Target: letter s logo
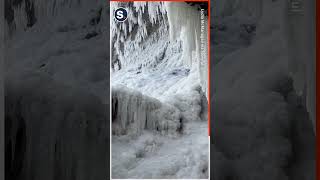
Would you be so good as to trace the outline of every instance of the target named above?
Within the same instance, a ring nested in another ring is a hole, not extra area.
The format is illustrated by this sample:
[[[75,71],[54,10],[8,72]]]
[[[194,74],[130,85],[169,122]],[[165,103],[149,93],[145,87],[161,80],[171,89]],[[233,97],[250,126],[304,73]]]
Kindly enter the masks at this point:
[[[123,17],[123,11],[117,11],[116,14],[117,19],[122,19]]]
[[[127,18],[127,14],[128,16],[126,9],[122,8],[118,8],[115,12],[115,19],[120,22],[122,22],[126,20]]]

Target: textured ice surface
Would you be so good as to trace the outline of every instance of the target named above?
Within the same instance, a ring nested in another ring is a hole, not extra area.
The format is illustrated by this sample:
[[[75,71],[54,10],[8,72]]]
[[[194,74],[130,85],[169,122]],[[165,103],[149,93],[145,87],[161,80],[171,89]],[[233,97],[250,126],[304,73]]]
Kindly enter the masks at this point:
[[[207,65],[200,67],[199,49],[200,33],[200,12],[185,3],[174,3],[170,5],[163,3],[135,2],[133,7],[128,7],[129,11],[138,11],[137,22],[134,17],[128,17],[128,24],[120,26],[128,26],[130,31],[130,27],[138,23],[142,31],[146,30],[144,36],[133,31],[126,37],[122,32],[118,31],[113,34],[117,40],[117,35],[125,37],[119,39],[120,45],[114,40],[115,55],[113,60],[118,59],[114,64],[111,76],[113,105],[112,140],[112,178],[178,178],[191,179],[208,178],[208,143],[206,78],[201,77],[207,73]],[[170,23],[167,19],[188,15],[189,22],[176,19]],[[149,18],[140,17],[142,12],[149,12]],[[173,24],[180,23],[180,27]],[[175,36],[171,37],[174,31]],[[190,35],[189,39],[185,38]]]
[[[213,128],[212,165],[211,177],[216,180],[225,179],[257,179],[261,180],[303,179],[315,179],[315,138],[307,109],[303,107],[303,102],[297,93],[294,84],[297,79],[291,76],[289,67],[290,61],[287,48],[287,39],[285,28],[286,24],[285,17],[284,1],[263,1],[261,16],[257,19],[250,19],[248,15],[239,16],[236,12],[231,11],[226,17],[220,16],[222,20],[215,23],[216,27],[215,36],[220,38],[214,46],[225,50],[219,54],[212,71],[214,80],[212,103],[214,107],[213,114],[214,121]],[[256,25],[256,30],[247,34],[250,41],[245,44],[243,36],[238,36],[241,24],[249,24]],[[241,1],[245,3],[250,1]]]
[[[169,138],[166,136],[160,136],[151,132],[145,132],[140,136],[136,137],[128,136],[112,136],[112,174],[113,178],[129,178],[136,179],[143,178],[153,178],[157,179],[159,178],[174,179],[178,178],[187,179],[206,179],[208,176],[208,147],[207,124],[200,122],[192,122],[186,124],[184,128],[186,132],[181,135],[174,138]]]
[[[152,130],[160,132],[161,134],[165,134],[169,133],[173,134],[179,130],[182,125],[180,122],[182,119],[180,112],[177,108],[173,106],[168,104],[162,103],[158,100],[141,94],[139,91],[135,91],[124,86],[112,86],[112,133],[117,135],[126,134],[139,134],[143,130]]]
[[[107,126],[109,122],[108,118],[109,110],[107,105],[109,98],[107,91],[108,77],[107,61],[108,57],[106,49],[107,45],[106,38],[109,34],[105,31],[107,8],[94,1],[41,1],[34,0],[37,22],[32,26],[27,27],[27,16],[24,4],[15,6],[15,16],[14,20],[7,29],[6,43],[5,80],[6,150],[6,179],[45,180],[53,180],[57,179],[64,180],[77,179],[96,180],[105,179],[109,174],[107,170],[109,165],[107,160],[109,156],[108,141],[110,132]],[[92,36],[93,32],[97,32],[96,36]],[[101,17],[100,21],[95,21]],[[54,2],[58,3],[53,6]]]
[[[46,75],[30,72],[20,72],[18,75],[14,72],[6,75],[5,107],[6,129],[6,177],[21,179],[47,180],[64,179],[79,179],[84,178],[89,180],[100,179],[105,179],[108,173],[105,169],[108,165],[107,158],[109,156],[108,149],[107,139],[109,135],[108,122],[106,119],[108,112],[106,112],[107,106],[103,104],[98,97],[80,89],[58,83]]]

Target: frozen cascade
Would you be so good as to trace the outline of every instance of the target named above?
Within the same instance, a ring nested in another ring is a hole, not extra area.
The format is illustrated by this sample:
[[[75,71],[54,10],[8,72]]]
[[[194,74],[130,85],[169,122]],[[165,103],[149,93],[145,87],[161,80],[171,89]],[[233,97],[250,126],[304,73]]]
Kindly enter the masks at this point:
[[[313,87],[309,78],[314,77],[314,72],[305,69],[304,63],[311,65],[315,62],[303,61],[301,57],[301,45],[304,50],[310,48],[310,32],[302,34],[300,30],[306,28],[297,16],[291,16],[291,24],[288,29],[287,11],[284,6],[287,1],[269,1],[264,1],[260,18],[254,21],[257,28],[255,36],[249,45],[241,46],[225,55],[213,68],[215,82],[212,103],[217,107],[213,112],[214,119],[220,119],[213,125],[214,139],[212,148],[214,152],[213,169],[211,176],[215,180],[226,179],[272,179],[276,180],[291,179],[314,179],[315,175],[314,167],[315,163],[315,137],[313,133],[311,124],[308,120],[312,115],[308,106],[309,118],[305,108],[300,106],[298,92],[306,87]],[[234,25],[235,18],[242,23],[246,23],[248,16],[239,17],[234,11],[229,17],[219,17],[224,20],[220,31],[232,36],[233,31],[229,31]],[[219,39],[218,43],[237,44],[241,39],[225,39]],[[301,38],[307,34],[308,39],[295,41],[292,36]],[[304,73],[294,75],[292,67],[304,69],[295,73]],[[289,40],[294,42],[298,47],[292,48],[293,43],[289,44],[289,54],[287,53]],[[307,82],[301,84],[297,87],[298,82]],[[305,57],[311,61],[315,58]],[[315,97],[307,94],[307,98]],[[263,161],[263,167],[258,165]],[[292,60],[290,56],[297,56]],[[302,71],[309,71],[308,75]],[[308,30],[312,29],[309,25]],[[223,1],[215,1],[218,3]]]
[[[208,21],[207,17],[196,8],[198,7],[192,7],[186,3],[168,2],[149,3],[147,2],[134,2],[133,4],[129,4],[127,8],[129,12],[129,16],[126,22],[119,25],[113,17],[111,20],[111,37],[114,44],[113,56],[120,60],[122,69],[126,65],[128,65],[128,60],[123,53],[123,49],[131,48],[140,49],[139,44],[146,41],[148,36],[152,36],[152,30],[146,28],[151,25],[155,28],[157,24],[164,25],[157,30],[160,37],[167,32],[163,27],[169,27],[170,42],[173,43],[177,40],[182,42],[182,51],[183,51],[181,59],[186,67],[190,68],[192,72],[196,72],[198,74],[201,85],[207,97],[208,97],[208,78],[207,80],[208,72],[207,68],[208,66],[208,43],[207,45],[208,38],[207,28]],[[136,25],[140,25],[134,36],[128,37],[128,34],[134,30]],[[115,11],[115,7],[117,7],[119,3],[111,3],[111,12]],[[128,38],[135,39],[134,43],[130,43],[126,42]],[[145,18],[145,12],[148,12],[148,18]]]
[[[288,49],[287,54],[288,52],[287,61],[288,72],[293,81],[293,85],[297,94],[302,97],[302,104],[306,107],[313,125],[314,133],[316,128],[315,101],[315,36],[315,8],[314,1],[310,0],[303,3],[302,16],[301,12],[294,13],[289,8],[290,1],[280,1],[278,4],[279,8],[276,3],[265,1],[262,3],[261,22],[258,24],[264,25],[257,30],[260,36],[269,31],[270,33],[270,27],[274,26],[278,26],[281,30],[286,39],[286,45]],[[278,8],[282,10],[275,13],[266,13]],[[278,18],[275,24],[274,21]]]
[[[111,32],[113,51],[111,79],[112,87],[112,114],[113,118],[112,127],[112,177],[119,179],[125,178],[144,179],[208,178],[208,166],[207,111],[207,98],[200,83],[200,55],[201,33],[200,22],[192,22],[193,20],[200,21],[201,12],[187,3],[181,2],[180,5],[163,2],[133,2],[123,3],[111,2],[112,9],[117,5],[126,8],[129,13],[128,19],[121,24],[111,19]],[[194,14],[196,18],[187,20],[181,29],[184,33],[176,33],[174,37],[170,38],[175,27],[170,26],[168,9],[174,13],[172,7],[179,7],[180,16],[187,12]],[[188,33],[193,36],[188,40],[183,37]],[[203,32],[203,40],[207,35]],[[183,7],[189,10],[183,11]],[[200,27],[192,27],[194,25]]]
[[[6,179],[45,180],[57,180],[83,179],[92,180],[103,179],[110,174],[106,170],[109,164],[106,160],[109,156],[108,140],[110,136],[108,110],[109,96],[105,95],[108,82],[106,58],[108,60],[107,46],[105,38],[109,31],[103,27],[108,23],[107,19],[108,9],[106,1],[88,1],[48,0],[44,1],[34,0],[18,0],[6,2],[20,2],[7,9],[15,16],[7,19],[7,32],[11,36],[6,36],[5,83],[6,157]],[[28,2],[34,2],[33,10],[36,21],[30,24],[30,15],[25,12]],[[85,36],[93,31],[98,34],[94,37],[89,39]],[[52,13],[51,9],[55,9],[56,13]],[[53,1],[57,3],[54,8]]]
[[[31,72],[22,72],[18,75],[14,72],[6,74],[5,90],[6,148],[6,179],[44,180],[42,179],[51,180],[85,179],[92,180],[103,179],[108,176],[108,172],[104,169],[108,166],[107,157],[109,157],[107,140],[109,135],[108,121],[106,118],[108,112],[106,112],[107,106],[101,103],[100,99],[90,93],[56,82],[51,78],[45,75]]]
[[[304,1],[302,12],[292,12],[287,6],[288,13],[285,17],[284,21],[287,22],[285,29],[285,34],[288,34],[287,41],[289,49],[288,53],[289,57],[288,62],[289,72],[294,81],[293,85],[296,91],[296,93],[304,98],[304,103],[309,113],[310,119],[312,120],[314,131],[315,133],[316,125],[316,114],[315,108],[316,104],[315,99],[315,93],[316,89],[315,84],[316,67],[315,65],[316,61],[315,52],[315,34],[315,1],[311,0],[308,1]]]
[[[130,134],[130,133],[137,134],[141,133],[141,131],[145,129],[150,130],[154,130],[159,131],[162,135],[170,132],[173,133],[177,132],[180,126],[181,115],[179,110],[173,106],[165,104],[154,98],[149,97],[145,95],[142,95],[139,91],[135,91],[124,86],[113,86],[112,89],[112,133],[117,135]]]
[[[117,56],[120,61],[125,61],[123,55],[123,50],[124,42],[130,38],[135,40],[132,46],[138,49],[140,44],[146,40],[151,30],[147,28],[150,23],[154,25],[159,24],[166,26],[166,21],[164,21],[166,15],[166,11],[164,7],[163,2],[154,2],[150,3],[146,2],[136,2],[132,3],[124,4],[120,2],[112,2],[110,5],[110,11],[114,12],[116,7],[123,6],[128,10],[128,17],[126,21],[122,23],[117,22],[112,16],[110,17],[111,27],[110,31],[113,48],[112,52],[113,56]]]
[[[13,15],[12,20],[7,21],[6,29],[7,29],[6,33],[14,33],[27,31],[26,30],[31,27],[36,26],[35,30],[42,31],[46,30],[50,32],[55,29],[60,27],[59,26],[68,24],[70,26],[75,26],[72,28],[76,28],[85,22],[91,20],[87,17],[89,12],[94,16],[98,16],[91,10],[96,9],[106,9],[106,3],[102,1],[96,0],[91,1],[81,0],[48,0],[44,1],[40,0],[22,0],[15,4],[11,3],[9,6],[12,11]],[[101,22],[99,26],[104,25],[108,22],[104,19],[108,16],[101,15]],[[11,12],[8,12],[9,15]]]
[[[193,69],[199,73],[201,85],[208,98],[208,89],[207,85],[208,79],[207,80],[208,72],[208,43],[207,45],[208,38],[207,29],[204,28],[207,27],[207,18],[197,9],[186,4],[174,2],[165,2],[167,13],[169,25],[170,39],[172,41],[179,39],[183,42],[183,51],[182,58],[185,64],[191,68],[191,72]]]
[[[214,8],[212,12],[217,17],[222,16],[220,17],[235,16],[233,15],[240,16],[248,16],[257,19],[262,15],[263,1],[261,0],[226,0],[222,1],[213,1],[213,6]]]
[[[304,100],[303,103],[308,111],[315,130],[315,77],[315,48],[314,36],[315,32],[314,21],[315,13],[313,1],[305,1],[302,11],[303,11],[304,15],[300,13],[292,13],[288,7],[290,2],[291,1],[276,1],[246,0],[229,0],[225,1],[213,1],[214,8],[213,12],[216,17],[214,18],[221,18],[229,16],[236,16],[240,19],[243,18],[247,19],[249,16],[249,20],[258,25],[255,39],[256,41],[265,36],[272,31],[273,28],[280,28],[284,36],[287,36],[286,41],[288,48],[288,60],[287,65],[289,73],[293,80],[294,89],[298,95],[302,96]],[[275,9],[279,9],[276,12]]]

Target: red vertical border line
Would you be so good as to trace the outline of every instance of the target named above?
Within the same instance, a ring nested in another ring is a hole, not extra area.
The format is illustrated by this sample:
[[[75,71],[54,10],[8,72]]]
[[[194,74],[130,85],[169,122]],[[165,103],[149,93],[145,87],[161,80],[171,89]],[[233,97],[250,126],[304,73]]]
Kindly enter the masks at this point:
[[[319,43],[320,37],[319,39],[320,24],[319,15],[320,17],[319,10],[319,4],[316,0],[315,4],[316,2],[316,134],[316,176],[317,178],[316,179],[320,180],[320,162],[319,158],[320,154],[320,142],[319,135],[318,131],[320,130],[319,117],[320,113],[319,109],[320,109],[319,103],[320,101],[320,97],[318,93],[318,92],[320,89],[320,72],[319,53],[320,49],[319,47]]]
[[[210,65],[210,56],[211,58],[210,51],[211,53],[210,48],[210,36],[211,38],[210,31],[211,33],[210,29],[211,21],[210,15],[211,17],[210,6],[210,0],[208,0],[208,26],[207,24],[208,32],[208,46],[207,44],[208,48],[208,135],[210,138],[211,132],[211,103],[210,96],[211,98],[210,84],[211,80],[210,82],[210,71],[211,73],[210,68],[211,70]]]

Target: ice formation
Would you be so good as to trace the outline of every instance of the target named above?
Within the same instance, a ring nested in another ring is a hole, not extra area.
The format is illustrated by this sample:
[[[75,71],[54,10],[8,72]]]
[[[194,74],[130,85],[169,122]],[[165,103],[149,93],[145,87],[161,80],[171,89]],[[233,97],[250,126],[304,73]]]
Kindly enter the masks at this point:
[[[292,70],[290,66],[299,67],[305,63],[312,65],[308,60],[295,62],[290,56],[301,53],[297,51],[293,54],[288,54],[288,35],[296,33],[297,27],[287,29],[287,12],[285,8],[286,1],[273,1],[263,1],[262,7],[255,6],[260,9],[252,12],[258,12],[259,18],[251,18],[249,14],[237,14],[238,9],[232,8],[227,14],[216,14],[218,21],[213,22],[215,36],[218,40],[213,39],[212,46],[220,49],[215,51],[219,55],[212,54],[215,58],[213,69],[213,96],[211,104],[216,107],[213,111],[214,122],[212,131],[213,143],[211,147],[212,167],[211,175],[212,179],[270,179],[277,180],[288,179],[315,178],[315,138],[310,119],[310,108],[302,107],[296,83],[308,81],[304,74],[292,76]],[[257,28],[252,31],[243,25],[249,25]],[[305,43],[298,41],[298,46],[304,46]],[[297,16],[292,18],[292,22],[296,20]],[[244,37],[242,29],[247,32]],[[242,2],[240,1],[224,1],[229,2]],[[311,61],[315,58],[307,57]],[[243,3],[250,2],[244,0]],[[299,37],[305,35],[301,33]],[[243,41],[248,38],[248,42]],[[306,85],[311,87],[314,85]]]
[[[315,84],[315,75],[316,69],[315,62],[316,64],[315,55],[315,7],[315,1],[310,0],[308,1],[304,1],[300,9],[292,9],[291,5],[289,0],[286,8],[288,12],[285,17],[285,21],[288,22],[285,28],[285,32],[287,35],[287,41],[289,49],[288,53],[289,55],[288,63],[289,69],[290,74],[294,81],[294,87],[298,95],[302,96],[304,99],[304,103],[308,111],[313,124],[314,130],[316,129],[315,94],[316,89]]]
[[[135,91],[124,86],[112,86],[112,130],[113,134],[119,135],[130,134],[141,134],[141,130],[148,130],[157,131],[163,134],[168,134],[170,131],[172,135],[173,134],[179,131],[180,127],[182,126],[181,121],[182,118],[179,110],[173,106],[168,104],[163,103],[156,99],[143,95],[139,91]]]
[[[258,39],[265,36],[272,31],[272,28],[280,28],[284,36],[286,36],[286,41],[288,48],[288,60],[287,65],[290,75],[293,79],[293,84],[297,94],[301,96],[304,102],[302,102],[307,108],[314,127],[315,129],[315,48],[315,41],[314,39],[315,29],[314,25],[315,19],[314,1],[308,1],[302,2],[302,9],[291,9],[291,1],[268,1],[242,0],[238,1],[232,0],[226,1],[213,1],[215,7],[214,11],[215,18],[222,22],[221,17],[229,18],[235,16],[239,19],[246,19],[250,23],[254,23],[258,26],[255,39]],[[275,10],[280,8],[281,10],[276,12]],[[266,13],[268,12],[274,12],[272,13]]]
[[[214,7],[213,14],[217,17],[226,17],[235,15],[238,16],[245,16],[254,18],[259,19],[262,14],[263,3],[265,3],[261,0],[226,0],[224,1],[213,1],[213,6],[211,7]]]
[[[111,21],[110,27],[111,27],[110,31],[111,37],[112,51],[113,55],[117,55],[120,61],[124,61],[123,55],[124,51],[122,47],[123,43],[129,38],[134,39],[132,46],[135,48],[139,48],[139,44],[143,42],[148,36],[151,30],[146,28],[150,24],[160,24],[165,25],[163,20],[166,14],[163,6],[163,2],[154,2],[150,3],[146,2],[132,2],[134,3],[124,4],[128,12],[128,16],[127,20],[123,23],[117,22],[113,16],[110,16],[110,23]],[[110,5],[110,9],[111,15],[117,7],[122,6],[122,2],[112,2]],[[149,18],[145,18],[146,15]]]
[[[108,33],[106,28],[108,13],[106,4],[95,1],[69,1],[51,0],[45,1],[29,0],[21,1],[6,1],[6,21],[7,33],[5,45],[6,50],[5,57],[5,99],[6,141],[6,179],[49,180],[59,179],[63,180],[76,179],[105,179],[110,174],[106,170],[109,164],[106,160],[109,156],[108,140],[110,134],[109,127],[108,110],[109,97],[106,89],[108,82],[108,66],[106,62],[108,55],[106,49],[108,45],[105,38]],[[31,15],[26,12],[27,2],[34,2],[33,8],[28,13],[34,12],[35,21],[30,21]],[[15,14],[10,19],[10,13]]]
[[[173,41],[179,38],[183,41],[183,53],[182,58],[184,62],[191,70],[196,69],[199,73],[203,90],[208,96],[208,85],[207,81],[208,73],[208,43],[207,45],[208,37],[208,26],[207,19],[201,10],[195,8],[186,4],[174,2],[165,2],[169,24],[170,40]]]
[[[107,157],[109,157],[107,140],[109,135],[108,122],[106,119],[108,112],[106,112],[107,106],[102,103],[100,99],[90,93],[83,91],[78,88],[67,86],[55,81],[47,75],[31,72],[21,70],[19,74],[15,72],[6,74],[5,87],[6,149],[6,179],[30,179],[38,180],[45,179],[49,180],[62,179],[104,179],[109,173],[104,169],[108,166]]]
[[[46,1],[36,0],[21,0],[16,2],[8,2],[8,7],[6,10],[6,18],[7,22],[6,29],[6,33],[11,34],[22,33],[26,31],[46,31],[51,32],[56,30],[65,31],[77,29],[81,27],[86,22],[90,22],[91,25],[95,24],[100,28],[108,23],[106,17],[107,17],[106,6],[105,2],[96,0],[92,1],[74,0],[50,0]],[[91,17],[87,15],[90,13]]]
[[[112,71],[111,75],[113,120],[112,127],[113,132],[112,141],[112,178],[165,178],[169,179],[182,178],[186,179],[193,178],[208,178],[208,160],[207,109],[208,104],[207,97],[207,35],[207,15],[196,7],[183,2],[176,3],[158,2],[145,2],[123,3],[112,2],[113,9],[119,6],[126,8],[130,14],[125,23],[118,23],[112,17],[111,28],[113,60],[111,67]]]
[[[182,42],[182,51],[183,51],[181,59],[185,67],[197,72],[200,78],[202,88],[208,97],[208,94],[208,47],[208,25],[208,19],[202,11],[185,3],[169,2],[154,2],[150,3],[146,2],[135,2],[126,6],[130,14],[126,23],[119,24],[115,19],[111,17],[111,37],[114,50],[112,50],[114,59],[121,62],[121,67],[122,67],[128,64],[132,64],[132,62],[128,63],[124,53],[129,52],[133,49],[139,49],[141,43],[147,40],[147,36],[152,36],[153,32],[152,28],[157,28],[156,25],[161,26],[158,31],[158,36],[162,36],[169,28],[170,42],[173,43],[178,40]],[[114,12],[116,6],[121,6],[121,3],[117,3],[111,3],[111,12]],[[123,43],[130,37],[136,39],[130,43]],[[135,33],[133,33],[133,29],[137,29]],[[149,18],[143,18],[143,16],[147,16]],[[139,25],[139,28],[135,27]]]

